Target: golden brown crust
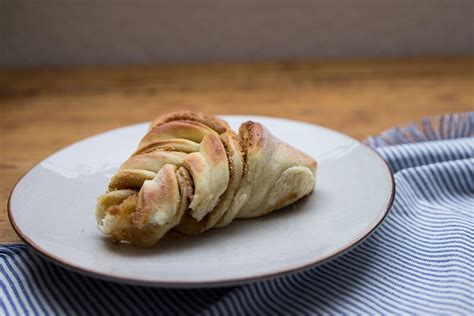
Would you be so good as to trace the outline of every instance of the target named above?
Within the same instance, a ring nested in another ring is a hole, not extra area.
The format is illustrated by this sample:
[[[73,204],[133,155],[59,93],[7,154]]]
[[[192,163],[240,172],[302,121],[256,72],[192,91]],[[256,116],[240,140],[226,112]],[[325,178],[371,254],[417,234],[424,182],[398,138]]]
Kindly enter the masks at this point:
[[[254,151],[258,151],[258,149],[262,146],[263,140],[263,128],[261,124],[251,121],[247,121],[241,125],[239,131],[245,144],[246,152]]]
[[[155,172],[148,171],[140,169],[130,169],[126,170],[122,170],[112,177],[108,189],[110,191],[118,190],[123,189],[138,189],[142,186],[144,181],[149,180],[154,178],[156,174]]]
[[[151,142],[155,142],[160,140],[177,139],[184,139],[199,143],[205,135],[210,134],[217,133],[207,126],[198,122],[184,121],[172,121],[163,124],[155,126],[151,129],[149,131],[141,141],[138,147],[138,149],[148,146]]]
[[[134,169],[150,171],[156,173],[161,169],[164,164],[168,163],[176,165],[181,165],[183,160],[186,156],[186,153],[178,151],[173,151],[155,150],[151,152],[146,152],[139,155],[131,156],[126,162],[122,164],[119,170],[127,170]]]
[[[228,160],[223,146],[217,134],[208,134],[203,139],[199,151],[188,155],[184,160],[184,164],[192,175],[195,186],[194,195],[190,205],[191,215],[199,221],[208,213],[211,212],[218,202],[220,197],[226,189],[228,185],[229,179]]]
[[[189,111],[179,111],[160,116],[153,120],[149,128],[159,125],[172,121],[177,121],[186,120],[198,122],[204,124],[220,134],[225,132],[226,130],[230,129],[229,125],[224,121],[214,116],[208,115],[201,113]]]
[[[131,156],[135,156],[146,153],[150,153],[158,150],[165,151],[172,151],[177,152],[175,151],[186,153],[191,153],[199,150],[199,144],[189,140],[183,139],[170,139],[166,140],[161,140],[153,142],[142,148],[136,150]]]
[[[151,218],[153,212],[166,202],[176,206],[180,196],[178,184],[176,177],[176,165],[167,164],[159,171],[159,177],[155,177],[153,180],[149,180],[144,183],[138,195],[138,204],[136,210],[132,216],[132,220],[133,224],[140,228],[144,227],[148,222],[153,221]]]
[[[220,200],[216,207],[203,218],[199,221],[194,218],[188,213],[185,213],[180,223],[176,228],[180,232],[191,235],[198,234],[213,227],[217,226],[217,224],[225,215],[228,210],[230,210],[230,205],[241,180],[243,172],[242,149],[235,133],[230,130],[220,135],[220,140],[221,140],[225,150],[229,166],[229,184],[226,190],[222,195]]]

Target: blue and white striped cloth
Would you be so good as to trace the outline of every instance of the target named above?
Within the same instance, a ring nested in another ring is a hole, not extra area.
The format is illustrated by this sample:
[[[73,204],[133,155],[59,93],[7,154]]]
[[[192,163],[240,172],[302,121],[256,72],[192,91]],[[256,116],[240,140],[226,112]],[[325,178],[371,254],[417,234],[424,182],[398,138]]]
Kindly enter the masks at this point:
[[[42,259],[23,244],[0,246],[1,280],[0,315],[42,314],[117,315],[123,314],[186,315],[194,314],[217,315],[394,314],[474,314],[473,269],[474,188],[473,183],[474,113],[445,116],[385,132],[379,136],[367,139],[367,143],[378,150],[394,169],[397,191],[394,205],[385,222],[370,238],[347,253],[324,265],[275,279],[243,286],[211,289],[165,289],[123,285],[94,279],[68,271]]]

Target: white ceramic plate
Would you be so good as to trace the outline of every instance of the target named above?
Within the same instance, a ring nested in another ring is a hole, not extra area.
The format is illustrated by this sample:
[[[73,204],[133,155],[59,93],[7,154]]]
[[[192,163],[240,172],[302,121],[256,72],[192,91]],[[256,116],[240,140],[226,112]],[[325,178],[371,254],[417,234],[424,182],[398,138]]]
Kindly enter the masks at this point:
[[[393,177],[385,162],[371,149],[346,135],[315,125],[282,119],[250,116],[223,116],[235,130],[243,122],[250,119],[260,122],[269,128],[273,134],[317,159],[319,165],[315,192],[295,205],[260,218],[235,221],[227,227],[212,230],[198,236],[185,237],[173,232],[152,248],[144,249],[125,244],[113,244],[96,229],[95,214],[96,197],[104,192],[111,177],[119,166],[131,154],[146,131],[148,124],[140,124],[113,130],[81,141],[59,151],[37,165],[18,182],[9,199],[9,217],[15,229],[22,239],[46,257],[65,266],[91,275],[124,282],[163,286],[211,286],[236,284],[273,276],[315,265],[335,257],[367,237],[381,222],[390,208],[394,194]]]

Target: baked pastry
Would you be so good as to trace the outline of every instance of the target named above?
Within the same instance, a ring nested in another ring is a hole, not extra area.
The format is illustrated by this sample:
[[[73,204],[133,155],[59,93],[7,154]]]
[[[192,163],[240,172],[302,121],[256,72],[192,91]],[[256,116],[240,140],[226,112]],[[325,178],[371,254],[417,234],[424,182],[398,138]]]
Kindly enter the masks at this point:
[[[151,123],[147,133],[129,159],[123,163],[111,180],[107,192],[98,198],[96,214],[99,229],[115,241],[125,241],[141,246],[151,246],[161,239],[169,230],[174,229],[186,234],[197,234],[214,227],[226,226],[236,218],[250,218],[263,215],[288,205],[311,193],[315,185],[317,164],[315,160],[298,150],[284,143],[274,136],[261,124],[250,121],[242,124],[237,134],[232,131],[226,122],[216,117],[194,112],[178,112],[158,117]]]

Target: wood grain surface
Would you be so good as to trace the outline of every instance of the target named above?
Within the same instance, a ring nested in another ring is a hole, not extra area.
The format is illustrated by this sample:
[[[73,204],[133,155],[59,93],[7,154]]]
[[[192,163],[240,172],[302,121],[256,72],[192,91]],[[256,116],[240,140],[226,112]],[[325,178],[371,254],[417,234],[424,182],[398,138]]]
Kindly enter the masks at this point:
[[[474,110],[474,63],[471,57],[398,60],[275,62],[270,63],[177,65],[106,68],[53,69],[0,69],[1,148],[0,167],[0,243],[16,242],[20,240],[11,227],[7,215],[7,199],[14,185],[24,173],[45,157],[68,144],[109,129],[150,120],[158,114],[181,109],[187,109],[217,114],[255,114],[290,118],[322,125],[348,134],[361,139],[393,126],[436,114]]]

